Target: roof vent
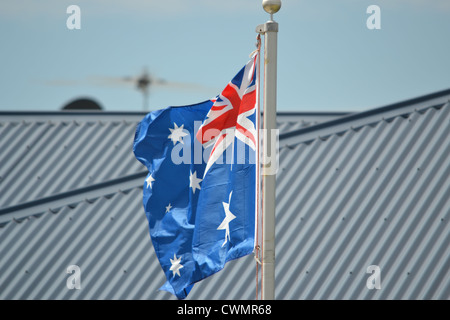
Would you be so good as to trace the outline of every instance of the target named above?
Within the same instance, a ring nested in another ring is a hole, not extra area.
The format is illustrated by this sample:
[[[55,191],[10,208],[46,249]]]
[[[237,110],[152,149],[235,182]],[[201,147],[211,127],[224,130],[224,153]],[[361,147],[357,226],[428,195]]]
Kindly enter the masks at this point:
[[[62,109],[63,110],[102,110],[102,108],[99,103],[91,99],[87,98],[80,98],[72,101],[66,104]]]

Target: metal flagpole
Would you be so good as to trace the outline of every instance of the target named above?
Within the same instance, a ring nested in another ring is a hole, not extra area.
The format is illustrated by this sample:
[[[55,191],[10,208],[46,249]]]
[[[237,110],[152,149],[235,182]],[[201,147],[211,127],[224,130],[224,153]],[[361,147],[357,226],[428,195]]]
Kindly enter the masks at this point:
[[[263,9],[270,14],[270,20],[256,28],[256,32],[264,35],[264,67],[263,120],[263,129],[264,134],[263,138],[262,203],[262,276],[262,299],[267,300],[271,300],[275,299],[275,192],[276,180],[274,164],[271,160],[277,151],[272,149],[274,144],[270,143],[276,139],[276,95],[277,73],[277,43],[278,23],[273,20],[273,14],[279,11],[281,7],[281,0],[262,0]]]

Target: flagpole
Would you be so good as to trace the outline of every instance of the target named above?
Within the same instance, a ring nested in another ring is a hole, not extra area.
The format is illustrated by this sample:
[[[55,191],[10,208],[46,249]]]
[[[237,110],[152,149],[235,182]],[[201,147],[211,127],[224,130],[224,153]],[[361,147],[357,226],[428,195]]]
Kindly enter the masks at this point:
[[[281,7],[281,0],[262,0],[263,9],[270,14],[270,20],[264,24],[257,26],[256,32],[264,35],[264,67],[263,120],[263,129],[264,134],[263,138],[262,203],[262,286],[262,299],[267,300],[271,300],[275,299],[275,205],[276,169],[269,159],[272,159],[277,150],[270,150],[275,144],[270,143],[276,139],[276,95],[277,73],[277,43],[278,23],[273,20],[273,14],[279,11]]]

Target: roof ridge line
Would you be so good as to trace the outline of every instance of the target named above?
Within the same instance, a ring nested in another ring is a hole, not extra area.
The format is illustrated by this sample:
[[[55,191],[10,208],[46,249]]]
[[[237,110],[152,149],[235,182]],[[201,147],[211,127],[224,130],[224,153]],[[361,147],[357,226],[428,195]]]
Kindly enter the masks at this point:
[[[117,192],[117,189],[112,190],[116,185],[125,184],[125,188],[121,188],[120,190],[125,190],[133,187],[137,187],[136,183],[137,181],[142,181],[142,178],[146,176],[148,172],[140,172],[135,174],[129,175],[123,177],[100,183],[57,194],[39,199],[0,209],[0,225],[6,220],[10,220],[14,217],[19,219],[39,213],[39,210],[47,210],[52,208],[56,208],[73,203],[82,201],[88,198],[90,199],[99,197],[113,192]],[[29,209],[36,208],[36,211],[30,213]],[[93,191],[98,191],[94,194],[90,193]],[[84,197],[87,193],[90,197]],[[20,215],[20,217],[16,217],[16,213]],[[24,211],[22,215],[18,213]]]
[[[116,116],[123,115],[140,116],[144,116],[149,112],[139,111],[86,111],[88,110],[80,111],[50,111],[52,110],[46,111],[45,110],[39,111],[27,110],[21,111],[7,110],[3,110],[5,111],[0,111],[0,115],[5,116],[27,115],[34,116],[47,116],[51,115],[58,116],[93,116],[91,115],[98,116],[109,116],[111,115]]]
[[[441,108],[450,103],[450,89],[442,91],[419,97],[405,101],[361,112],[349,114],[340,118],[324,122],[308,127],[285,133],[279,135],[279,140],[290,140],[290,138],[298,137],[305,134],[311,134],[316,131],[325,130],[330,130],[334,127],[345,126],[348,122],[364,119],[370,120],[356,126],[352,126],[352,128],[357,128],[380,121],[410,114],[415,111],[421,111],[433,108]],[[318,135],[314,135],[314,137],[307,137],[304,139],[295,142],[295,144],[302,143],[306,141],[310,141],[315,139]],[[347,130],[350,128],[342,129],[342,128],[319,137],[328,136],[332,134]],[[430,101],[430,104],[425,106],[417,106],[417,105],[426,101]],[[290,145],[287,141],[284,145]],[[433,101],[438,99],[442,101]]]

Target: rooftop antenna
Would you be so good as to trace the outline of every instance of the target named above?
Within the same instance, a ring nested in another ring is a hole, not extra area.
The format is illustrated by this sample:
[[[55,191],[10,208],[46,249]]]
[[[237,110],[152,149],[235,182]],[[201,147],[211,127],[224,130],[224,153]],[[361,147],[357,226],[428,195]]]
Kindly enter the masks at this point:
[[[143,95],[143,110],[148,112],[149,108],[148,101],[149,91],[149,87],[152,82],[152,81],[148,73],[148,72],[147,68],[144,68],[144,72],[143,73],[137,80],[137,86],[138,90],[142,91]]]
[[[87,85],[119,88],[122,87],[127,87],[131,85],[143,94],[143,110],[146,112],[150,110],[149,101],[150,86],[155,87],[167,88],[171,90],[182,90],[192,92],[204,92],[209,96],[211,96],[217,92],[217,88],[207,86],[195,83],[167,81],[163,79],[152,76],[152,74],[148,72],[148,68],[144,66],[143,70],[140,74],[133,76],[99,76],[95,75],[86,77],[84,80],[56,79],[48,81],[45,81],[45,84],[55,86],[68,86]]]

